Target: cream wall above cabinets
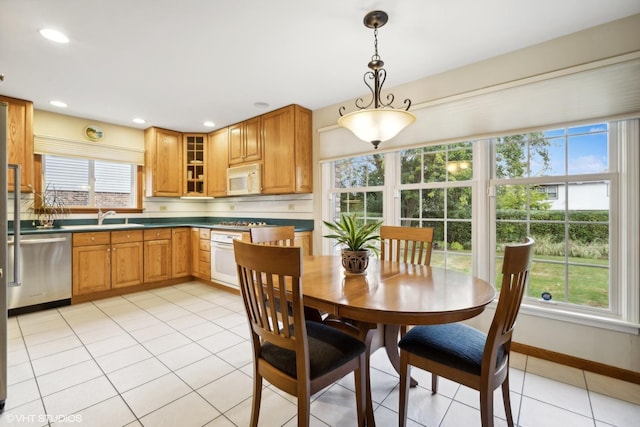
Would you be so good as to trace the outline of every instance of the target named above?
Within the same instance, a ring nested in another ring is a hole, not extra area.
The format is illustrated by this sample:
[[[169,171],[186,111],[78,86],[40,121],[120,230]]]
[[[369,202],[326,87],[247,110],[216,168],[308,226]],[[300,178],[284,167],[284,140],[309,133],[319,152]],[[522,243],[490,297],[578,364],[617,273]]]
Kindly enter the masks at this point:
[[[98,142],[93,143],[96,144],[118,147],[122,147],[135,150],[144,150],[144,130],[100,122],[94,120],[64,115],[42,110],[34,110],[34,136],[50,137],[72,141],[93,142],[85,136],[85,128],[90,125],[98,125],[103,131],[103,138]]]

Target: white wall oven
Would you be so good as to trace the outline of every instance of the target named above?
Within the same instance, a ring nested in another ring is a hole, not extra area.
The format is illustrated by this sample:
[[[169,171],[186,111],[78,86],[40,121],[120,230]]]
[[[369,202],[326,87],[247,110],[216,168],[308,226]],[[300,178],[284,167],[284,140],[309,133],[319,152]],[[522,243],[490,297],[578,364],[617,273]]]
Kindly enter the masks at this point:
[[[216,282],[236,288],[239,288],[237,277],[236,266],[234,254],[233,243],[233,239],[241,239],[242,235],[240,231],[233,231],[212,229],[211,234],[211,280]]]

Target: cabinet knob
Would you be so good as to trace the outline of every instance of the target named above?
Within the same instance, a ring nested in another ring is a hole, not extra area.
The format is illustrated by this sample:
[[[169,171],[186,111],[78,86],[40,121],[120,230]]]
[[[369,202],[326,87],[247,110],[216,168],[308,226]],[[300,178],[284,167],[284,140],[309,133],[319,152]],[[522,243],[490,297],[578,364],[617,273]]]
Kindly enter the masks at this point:
[[[93,236],[90,238],[93,242],[95,239],[95,237]]]

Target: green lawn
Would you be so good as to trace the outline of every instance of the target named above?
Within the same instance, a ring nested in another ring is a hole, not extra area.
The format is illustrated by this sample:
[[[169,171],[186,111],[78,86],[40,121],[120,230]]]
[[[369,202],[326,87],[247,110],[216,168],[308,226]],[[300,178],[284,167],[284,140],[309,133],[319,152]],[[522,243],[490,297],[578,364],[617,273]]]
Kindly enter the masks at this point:
[[[550,292],[554,301],[563,302],[600,308],[609,308],[608,286],[609,278],[608,260],[579,258],[570,257],[568,262],[582,265],[569,265],[569,277],[568,286],[565,286],[565,271],[564,258],[555,256],[540,256],[536,255],[533,262],[528,290],[526,295],[533,298],[540,298],[543,292]],[[447,268],[471,273],[471,258],[468,252],[459,252],[460,256],[450,252],[447,261]],[[444,252],[434,251],[432,257],[431,265],[440,267],[444,267]],[[496,271],[500,271],[502,260],[498,259],[496,263]],[[554,261],[564,263],[555,265]]]

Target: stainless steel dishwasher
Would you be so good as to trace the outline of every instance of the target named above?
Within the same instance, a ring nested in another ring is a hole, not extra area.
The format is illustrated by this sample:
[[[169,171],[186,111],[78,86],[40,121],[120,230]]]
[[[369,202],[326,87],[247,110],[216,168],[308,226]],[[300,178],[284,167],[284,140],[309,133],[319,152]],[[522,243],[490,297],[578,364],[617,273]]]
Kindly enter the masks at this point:
[[[23,313],[40,309],[70,304],[72,289],[72,275],[71,256],[72,250],[71,239],[72,233],[52,233],[54,234],[21,235],[20,244],[21,263],[20,274],[20,286],[8,286],[7,302],[10,315]],[[14,259],[13,250],[9,250],[8,263],[9,277],[13,277]],[[9,235],[8,242],[9,247],[14,245],[14,237]]]

